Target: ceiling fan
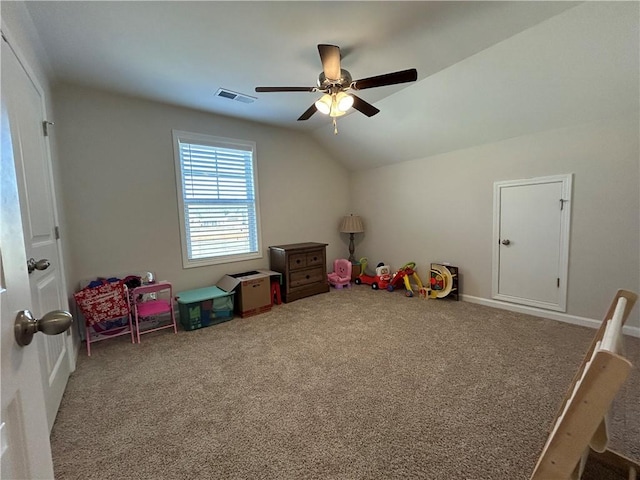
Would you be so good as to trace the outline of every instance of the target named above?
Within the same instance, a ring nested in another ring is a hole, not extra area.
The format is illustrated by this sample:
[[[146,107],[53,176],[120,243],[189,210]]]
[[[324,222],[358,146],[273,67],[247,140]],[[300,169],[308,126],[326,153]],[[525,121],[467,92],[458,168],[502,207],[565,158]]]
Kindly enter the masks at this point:
[[[299,117],[298,121],[308,120],[317,110],[333,118],[334,131],[337,135],[336,117],[342,116],[352,107],[369,117],[377,114],[379,109],[350,92],[350,90],[362,90],[377,87],[417,81],[417,69],[409,69],[375,76],[353,81],[350,73],[340,67],[341,54],[339,46],[326,44],[319,44],[318,49],[323,68],[319,75],[316,87],[256,87],[255,91],[259,93],[268,92],[324,92],[323,96],[313,104]]]

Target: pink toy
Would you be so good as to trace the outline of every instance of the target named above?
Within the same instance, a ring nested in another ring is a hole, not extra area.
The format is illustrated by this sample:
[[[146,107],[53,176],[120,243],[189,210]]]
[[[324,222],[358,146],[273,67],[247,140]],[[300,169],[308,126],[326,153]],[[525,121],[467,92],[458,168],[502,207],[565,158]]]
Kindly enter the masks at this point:
[[[350,261],[346,259],[335,259],[333,265],[334,271],[328,274],[328,282],[332,285],[337,289],[341,289],[346,286],[347,287],[351,287],[351,279],[352,265]]]

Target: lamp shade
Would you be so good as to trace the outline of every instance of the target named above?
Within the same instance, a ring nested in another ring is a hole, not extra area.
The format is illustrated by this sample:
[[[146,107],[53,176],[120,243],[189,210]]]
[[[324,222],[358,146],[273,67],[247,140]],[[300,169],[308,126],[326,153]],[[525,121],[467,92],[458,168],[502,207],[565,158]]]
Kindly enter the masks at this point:
[[[318,111],[324,114],[329,114],[331,110],[332,106],[332,98],[329,94],[324,94],[319,100],[315,102],[315,105]]]
[[[360,233],[364,232],[364,228],[362,220],[360,216],[355,215],[343,216],[340,226],[340,233]]]
[[[336,96],[336,100],[337,108],[340,112],[345,112],[351,108],[354,102],[354,98],[350,95],[343,92],[339,92]]]

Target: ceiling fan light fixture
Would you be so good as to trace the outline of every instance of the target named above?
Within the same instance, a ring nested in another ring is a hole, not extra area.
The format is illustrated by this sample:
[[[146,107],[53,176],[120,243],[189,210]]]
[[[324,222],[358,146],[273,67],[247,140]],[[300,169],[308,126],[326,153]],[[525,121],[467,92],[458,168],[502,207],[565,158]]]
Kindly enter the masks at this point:
[[[332,98],[329,94],[324,94],[319,100],[314,103],[318,111],[326,115],[330,113],[332,109]]]
[[[346,92],[340,91],[342,92],[337,93],[335,100],[336,100],[337,106],[338,111],[345,112],[349,110],[353,106],[354,100],[352,96],[345,93]]]
[[[346,112],[339,109],[337,103],[334,97],[334,99],[329,116],[332,117],[339,117],[345,115]]]

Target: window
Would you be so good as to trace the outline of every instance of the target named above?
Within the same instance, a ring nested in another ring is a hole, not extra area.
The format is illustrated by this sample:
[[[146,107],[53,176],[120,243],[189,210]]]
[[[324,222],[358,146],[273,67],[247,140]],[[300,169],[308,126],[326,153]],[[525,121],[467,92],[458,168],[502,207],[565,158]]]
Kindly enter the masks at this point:
[[[260,242],[257,185],[255,162],[255,143],[173,130],[173,136],[182,244],[183,264],[185,268],[258,258],[262,256]]]

